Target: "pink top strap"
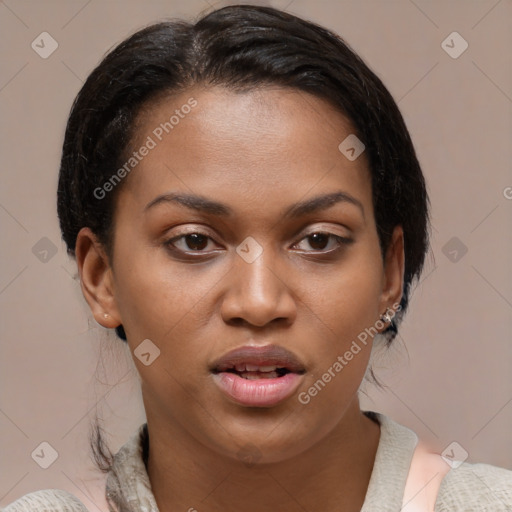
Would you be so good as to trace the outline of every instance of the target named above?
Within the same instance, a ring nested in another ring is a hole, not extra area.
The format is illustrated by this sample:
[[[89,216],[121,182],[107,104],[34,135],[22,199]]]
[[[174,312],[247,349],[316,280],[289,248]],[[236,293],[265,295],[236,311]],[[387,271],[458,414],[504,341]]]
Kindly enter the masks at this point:
[[[434,512],[436,501],[440,486],[443,479],[450,469],[449,464],[438,454],[431,451],[420,441],[417,445],[412,458],[409,473],[406,482],[401,512]]]

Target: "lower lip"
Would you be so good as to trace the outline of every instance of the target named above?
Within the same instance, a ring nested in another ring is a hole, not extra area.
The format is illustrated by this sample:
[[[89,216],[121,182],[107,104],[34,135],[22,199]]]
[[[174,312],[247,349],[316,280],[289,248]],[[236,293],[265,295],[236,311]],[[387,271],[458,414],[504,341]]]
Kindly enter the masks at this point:
[[[299,385],[303,375],[295,373],[289,373],[277,378],[263,378],[255,380],[245,379],[234,373],[226,372],[222,372],[213,375],[215,382],[223,393],[241,405],[257,407],[268,407],[276,405],[288,398],[295,392]]]

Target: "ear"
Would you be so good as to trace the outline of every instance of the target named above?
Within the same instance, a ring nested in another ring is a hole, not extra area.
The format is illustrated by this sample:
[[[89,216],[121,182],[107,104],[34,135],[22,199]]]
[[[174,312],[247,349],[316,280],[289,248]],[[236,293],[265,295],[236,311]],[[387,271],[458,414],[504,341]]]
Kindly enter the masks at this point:
[[[404,243],[404,239],[402,226],[395,226],[392,236],[386,255],[384,263],[384,272],[382,284],[381,303],[381,313],[385,312],[387,308],[393,308],[393,304],[399,304],[401,300],[403,291],[404,271],[405,266]]]
[[[75,253],[80,279],[82,292],[97,322],[105,328],[114,328],[121,324],[120,317],[114,296],[113,277],[111,266],[103,247],[90,228],[82,228],[78,234],[75,249]]]

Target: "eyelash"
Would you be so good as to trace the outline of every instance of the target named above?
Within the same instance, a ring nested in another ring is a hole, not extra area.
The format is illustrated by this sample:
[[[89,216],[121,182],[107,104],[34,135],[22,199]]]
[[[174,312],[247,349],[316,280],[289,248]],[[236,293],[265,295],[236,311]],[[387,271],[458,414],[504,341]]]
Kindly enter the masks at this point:
[[[307,234],[299,240],[299,241],[296,245],[301,242],[316,234],[327,235],[330,239],[334,239],[337,245],[336,249],[326,250],[301,251],[306,253],[322,255],[331,255],[337,253],[345,246],[354,242],[354,240],[349,238],[340,236],[327,231],[318,230]],[[176,247],[174,243],[179,240],[191,235],[198,235],[205,237],[209,240],[213,240],[210,236],[205,233],[198,231],[191,231],[174,237],[164,242],[165,246],[174,253],[178,252],[184,255],[195,257],[200,257],[194,255],[208,254],[208,252],[200,250],[192,251],[185,251]]]

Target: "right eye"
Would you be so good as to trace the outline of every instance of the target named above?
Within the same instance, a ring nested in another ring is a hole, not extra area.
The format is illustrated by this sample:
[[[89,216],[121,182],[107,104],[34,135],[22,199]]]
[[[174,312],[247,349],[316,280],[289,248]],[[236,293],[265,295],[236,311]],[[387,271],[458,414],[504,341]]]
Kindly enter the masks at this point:
[[[204,250],[212,239],[208,235],[198,232],[190,232],[176,236],[165,242],[165,245],[183,252],[206,253]]]

